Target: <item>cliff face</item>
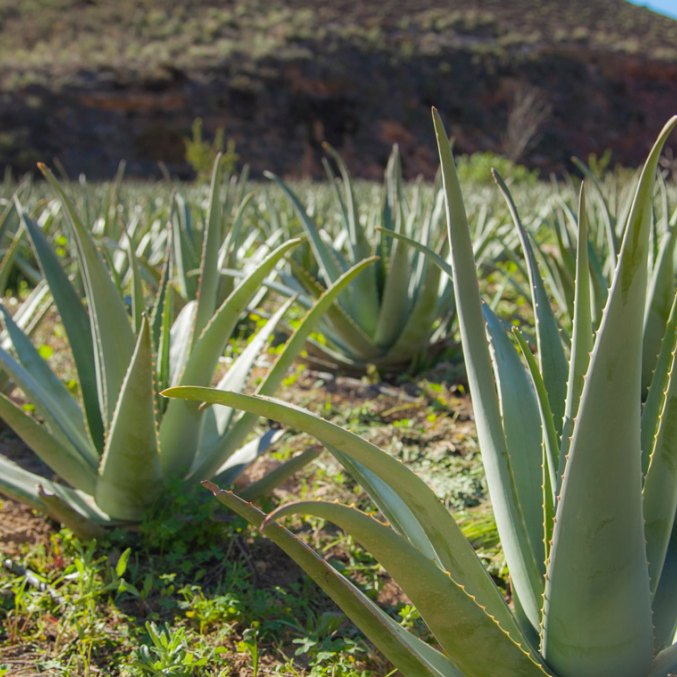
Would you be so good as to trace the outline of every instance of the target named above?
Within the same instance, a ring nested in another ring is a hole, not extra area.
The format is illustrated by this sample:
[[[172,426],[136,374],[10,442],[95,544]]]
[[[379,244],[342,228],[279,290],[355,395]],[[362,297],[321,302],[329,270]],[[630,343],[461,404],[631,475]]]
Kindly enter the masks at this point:
[[[66,80],[45,80],[0,90],[0,168],[10,166],[17,172],[30,171],[35,161],[59,159],[70,173],[84,172],[91,178],[111,178],[121,158],[127,161],[127,175],[159,175],[158,161],[179,177],[190,177],[183,146],[194,119],[200,116],[208,133],[221,126],[236,143],[241,160],[250,164],[255,175],[266,168],[288,176],[322,176],[320,143],[326,140],[340,150],[356,175],[379,179],[392,143],[400,144],[407,174],[433,176],[437,166],[429,110],[433,104],[440,109],[461,153],[488,150],[508,152],[524,163],[551,172],[569,168],[569,158],[613,148],[615,160],[629,166],[641,162],[662,124],[677,111],[677,59],[655,57],[542,41],[499,51],[491,48],[493,37],[473,35],[429,50],[423,42],[409,49],[370,45],[354,39],[333,40],[328,52],[318,40],[306,39],[296,52],[255,57],[242,51],[201,65],[159,65],[142,74],[136,69],[98,67],[73,71]]]

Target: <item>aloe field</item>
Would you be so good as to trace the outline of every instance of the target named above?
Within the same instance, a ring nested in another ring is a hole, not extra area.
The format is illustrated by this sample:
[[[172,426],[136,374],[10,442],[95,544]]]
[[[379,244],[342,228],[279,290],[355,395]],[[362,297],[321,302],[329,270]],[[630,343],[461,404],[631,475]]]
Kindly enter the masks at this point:
[[[576,172],[547,180],[499,156],[454,157],[442,116],[432,110],[440,168],[435,181],[404,181],[399,150],[395,145],[378,184],[353,179],[339,152],[325,144],[325,182],[293,182],[271,173],[257,182],[216,155],[209,177],[191,183],[127,181],[123,168],[111,183],[72,182],[55,168],[39,163],[40,179],[5,180],[0,194],[0,675],[190,675],[437,676],[666,677],[677,672],[677,175],[660,158],[677,122],[668,120],[640,168],[612,170],[596,157],[576,161]]]

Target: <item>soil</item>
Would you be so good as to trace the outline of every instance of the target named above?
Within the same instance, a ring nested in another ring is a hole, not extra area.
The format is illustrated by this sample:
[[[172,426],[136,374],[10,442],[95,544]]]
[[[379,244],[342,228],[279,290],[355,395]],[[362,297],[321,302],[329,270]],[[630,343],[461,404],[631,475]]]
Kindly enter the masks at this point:
[[[27,546],[36,545],[41,542],[48,542],[51,534],[55,531],[56,526],[27,506],[0,495],[0,554],[3,558],[16,556]],[[0,421],[0,454],[17,463],[29,471],[49,474],[49,469],[35,457],[33,453]]]
[[[48,543],[51,535],[56,530],[55,526],[29,508],[10,499],[2,498],[0,502],[0,553],[3,558],[17,557],[24,548],[36,545],[40,543]]]

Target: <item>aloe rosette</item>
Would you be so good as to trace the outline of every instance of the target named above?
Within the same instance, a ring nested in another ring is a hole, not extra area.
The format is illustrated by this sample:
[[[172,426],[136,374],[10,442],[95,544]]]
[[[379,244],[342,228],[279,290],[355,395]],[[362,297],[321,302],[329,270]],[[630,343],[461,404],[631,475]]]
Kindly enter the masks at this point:
[[[602,319],[595,333],[592,320],[585,208],[580,209],[573,330],[568,358],[536,268],[530,278],[537,323],[537,358],[519,332],[508,335],[497,318],[482,305],[469,229],[450,147],[439,115],[433,115],[442,168],[452,264],[434,259],[452,275],[469,384],[489,491],[512,585],[512,602],[507,604],[451,516],[425,483],[398,461],[365,440],[306,411],[273,399],[187,386],[167,390],[169,396],[239,408],[310,433],[326,446],[372,497],[387,523],[347,506],[315,501],[294,502],[266,515],[236,495],[206,483],[220,501],[259,528],[294,558],[361,628],[372,641],[405,675],[517,675],[663,677],[677,670],[677,644],[673,644],[677,621],[677,559],[675,519],[677,504],[677,294],[673,287],[671,308],[647,398],[642,400],[642,340],[647,294],[653,187],[660,150],[677,122],[673,117],[658,137],[639,178]],[[334,522],[356,538],[384,565],[419,611],[436,640],[435,648],[400,627],[350,582],[277,522],[290,513],[312,514]]]
[[[298,238],[282,244],[261,260],[221,303],[219,297],[220,273],[213,238],[205,236],[196,297],[174,315],[174,289],[171,283],[171,257],[167,257],[153,301],[147,309],[138,262],[132,249],[128,249],[130,277],[128,299],[123,296],[91,235],[61,187],[49,170],[42,166],[45,177],[59,195],[66,213],[84,292],[68,276],[47,238],[24,210],[21,215],[60,317],[69,343],[79,386],[79,398],[60,381],[7,309],[0,306],[7,336],[0,350],[0,368],[34,407],[35,417],[0,393],[0,416],[52,470],[58,478],[38,476],[0,455],[0,492],[39,508],[84,535],[96,534],[102,525],[139,520],[170,482],[196,480],[218,476],[230,481],[267,447],[274,435],[268,434],[246,441],[258,418],[234,410],[204,411],[191,403],[158,398],[158,390],[174,383],[212,384],[226,346],[244,310],[285,255],[302,242]],[[257,392],[273,394],[317,321],[339,293],[371,260],[346,272],[309,310],[272,367],[263,375]],[[252,366],[293,300],[280,307],[233,362],[220,380],[220,386],[240,390],[247,382]],[[289,460],[289,473],[313,457],[311,452]],[[214,211],[220,169],[215,167],[210,210]],[[263,479],[257,488],[264,491],[274,479]]]
[[[364,370],[369,363],[384,371],[406,368],[419,359],[448,333],[453,312],[453,296],[450,283],[435,265],[424,256],[390,236],[400,234],[415,238],[442,253],[446,244],[443,225],[443,204],[441,196],[424,206],[415,198],[412,206],[405,200],[398,151],[394,149],[386,169],[383,203],[378,211],[360,208],[349,172],[337,152],[327,145],[327,151],[339,167],[340,181],[326,161],[325,165],[338,207],[340,229],[338,233],[330,234],[327,229],[320,228],[291,188],[275,175],[269,175],[282,189],[300,218],[308,243],[308,250],[300,250],[291,257],[291,275],[282,277],[291,291],[302,294],[307,303],[335,281],[351,266],[372,255],[380,256],[376,265],[357,279],[342,293],[323,319],[321,329],[326,341],[312,343],[308,352],[318,363],[345,369]]]

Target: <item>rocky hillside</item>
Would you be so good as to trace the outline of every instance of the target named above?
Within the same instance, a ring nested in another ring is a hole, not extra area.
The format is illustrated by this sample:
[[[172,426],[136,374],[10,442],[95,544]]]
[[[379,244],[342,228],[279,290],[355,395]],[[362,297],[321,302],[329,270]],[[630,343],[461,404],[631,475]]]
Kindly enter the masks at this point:
[[[432,175],[436,166],[429,109],[432,104],[440,109],[461,153],[492,149],[549,172],[568,168],[569,157],[613,147],[615,159],[624,164],[639,163],[666,117],[677,112],[677,22],[620,0],[384,0],[376,4],[345,0],[319,4],[305,0],[117,0],[0,0],[0,168],[11,166],[16,173],[31,170],[36,160],[60,160],[69,173],[108,179],[122,158],[126,159],[128,175],[157,175],[160,161],[176,176],[190,177],[184,142],[196,117],[202,118],[208,135],[223,126],[255,173],[268,169],[291,176],[321,175],[321,142],[327,140],[342,152],[357,175],[380,177],[391,144],[400,143],[408,175]]]

